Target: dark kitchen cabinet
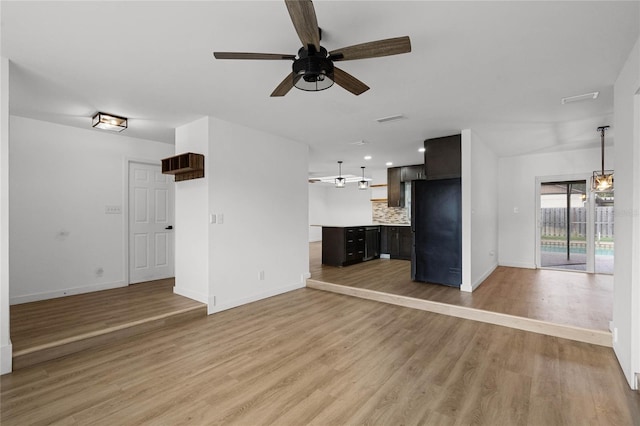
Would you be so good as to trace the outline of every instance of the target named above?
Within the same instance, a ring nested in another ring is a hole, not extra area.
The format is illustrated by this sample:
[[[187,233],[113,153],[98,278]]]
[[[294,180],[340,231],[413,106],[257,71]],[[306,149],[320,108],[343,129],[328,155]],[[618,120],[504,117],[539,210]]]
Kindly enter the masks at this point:
[[[405,183],[415,180],[426,180],[426,175],[424,165],[418,165],[387,168],[387,195],[388,207],[405,207]]]
[[[411,260],[413,237],[410,226],[381,226],[381,252],[390,255],[390,258],[394,259]]]
[[[425,180],[426,178],[425,170],[424,165],[420,164],[421,165],[417,165],[407,166],[401,167],[401,180],[403,183],[410,182],[414,180]]]
[[[345,266],[373,259],[379,257],[379,226],[374,226],[370,227],[364,226],[359,227],[322,227],[322,263],[331,266]]]
[[[461,134],[425,140],[424,147],[425,145],[425,163],[426,179],[431,180],[457,178],[461,177]]]
[[[404,186],[401,179],[401,167],[395,167],[393,168],[387,168],[387,199],[388,207],[404,207],[405,205]]]

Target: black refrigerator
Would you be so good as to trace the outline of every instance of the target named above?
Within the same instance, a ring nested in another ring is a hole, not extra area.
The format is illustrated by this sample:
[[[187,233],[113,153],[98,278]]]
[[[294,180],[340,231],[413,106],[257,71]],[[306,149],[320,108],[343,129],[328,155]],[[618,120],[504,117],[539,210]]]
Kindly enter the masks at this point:
[[[411,217],[413,238],[412,263],[412,280],[417,281],[442,284],[455,287],[460,287],[462,280],[462,241],[461,182],[460,178],[433,180],[420,180],[412,181]]]

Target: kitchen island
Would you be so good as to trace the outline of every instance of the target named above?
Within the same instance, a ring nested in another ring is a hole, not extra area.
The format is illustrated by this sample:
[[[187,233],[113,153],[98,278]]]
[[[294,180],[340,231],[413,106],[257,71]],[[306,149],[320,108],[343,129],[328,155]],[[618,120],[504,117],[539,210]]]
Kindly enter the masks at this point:
[[[410,228],[409,224],[372,224],[368,225],[337,226],[322,225],[322,263],[325,265],[342,267],[378,258],[383,253],[389,254],[391,249],[398,246],[391,241],[389,229],[397,230],[401,229],[410,236]]]

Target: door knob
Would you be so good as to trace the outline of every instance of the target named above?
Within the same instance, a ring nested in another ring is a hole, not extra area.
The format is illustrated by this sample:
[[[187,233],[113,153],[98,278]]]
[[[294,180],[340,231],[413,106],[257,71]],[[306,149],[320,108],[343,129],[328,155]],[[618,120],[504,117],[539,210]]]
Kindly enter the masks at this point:
[[[164,228],[167,230],[172,230],[173,228],[174,227],[170,225]]]

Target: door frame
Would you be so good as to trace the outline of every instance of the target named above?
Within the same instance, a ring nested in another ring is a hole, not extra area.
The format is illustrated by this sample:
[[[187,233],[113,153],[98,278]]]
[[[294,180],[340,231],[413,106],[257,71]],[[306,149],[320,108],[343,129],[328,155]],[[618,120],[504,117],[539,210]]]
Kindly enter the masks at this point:
[[[123,256],[124,274],[126,285],[127,286],[131,285],[130,278],[130,264],[129,260],[130,244],[130,237],[129,216],[130,212],[129,199],[130,196],[129,191],[129,175],[130,165],[133,163],[157,166],[161,166],[161,161],[159,160],[140,159],[140,158],[127,157],[124,159],[123,170],[124,176],[123,207],[123,227],[124,231],[123,238]],[[175,270],[175,237],[173,243],[173,252],[174,272]],[[175,215],[175,196],[171,199],[173,203],[172,207]]]
[[[587,207],[586,217],[587,219],[586,227],[587,232],[586,243],[586,271],[565,270],[567,271],[576,272],[594,273],[595,269],[595,238],[594,233],[595,223],[594,210],[595,198],[590,190],[590,185],[591,173],[577,173],[579,174],[544,176],[536,176],[535,181],[535,261],[536,269],[556,269],[549,267],[543,267],[541,264],[541,252],[540,248],[541,230],[541,202],[540,198],[541,194],[541,185],[544,183],[570,181],[579,181],[584,180],[586,183]]]

